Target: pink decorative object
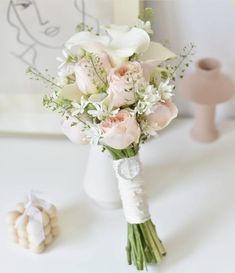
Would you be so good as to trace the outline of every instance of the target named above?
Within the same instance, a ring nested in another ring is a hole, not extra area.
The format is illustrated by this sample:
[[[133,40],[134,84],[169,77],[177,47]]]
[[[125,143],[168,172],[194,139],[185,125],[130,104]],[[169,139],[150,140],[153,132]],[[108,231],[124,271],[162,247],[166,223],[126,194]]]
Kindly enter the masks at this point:
[[[221,63],[215,59],[211,58],[205,58],[199,60],[196,65],[196,70],[192,73],[185,76],[180,85],[180,91],[183,96],[195,104],[195,122],[191,132],[192,137],[197,140],[203,142],[211,142],[217,139],[219,135],[218,131],[215,124],[215,118],[216,104],[222,103],[230,99],[234,94],[235,90],[235,86],[232,80],[226,75],[221,72]]]

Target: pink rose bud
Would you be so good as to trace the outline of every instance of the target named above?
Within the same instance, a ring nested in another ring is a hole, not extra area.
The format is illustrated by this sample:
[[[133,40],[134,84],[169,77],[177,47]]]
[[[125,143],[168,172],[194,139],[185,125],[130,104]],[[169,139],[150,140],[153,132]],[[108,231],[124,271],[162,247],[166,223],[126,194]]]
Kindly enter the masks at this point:
[[[114,107],[119,107],[129,105],[135,103],[136,99],[135,95],[137,90],[139,89],[144,82],[143,72],[141,66],[138,62],[129,62],[117,68],[112,69],[109,74],[108,78],[109,86],[107,92],[111,98]]]
[[[139,125],[136,120],[135,116],[132,115],[129,111],[125,110],[121,110],[119,113],[112,117],[107,118],[106,120],[101,123],[101,127],[103,131],[103,136],[102,143],[113,148],[121,150],[127,148],[130,144],[134,143],[138,143],[140,136],[141,133]]]
[[[170,101],[166,101],[165,103],[161,102],[157,103],[154,107],[153,109],[153,113],[147,116],[147,122],[151,128],[152,127],[155,130],[160,130],[164,128],[169,125],[172,120],[177,117],[178,111],[178,110],[174,103]]]
[[[101,91],[101,89],[104,89],[106,84],[107,84],[107,75],[109,72],[111,68],[111,66],[108,55],[106,53],[102,52],[103,53],[98,53],[87,55],[80,60],[75,66],[75,70],[74,68],[76,78],[76,82],[81,92],[88,95],[89,94],[93,94],[97,93]]]

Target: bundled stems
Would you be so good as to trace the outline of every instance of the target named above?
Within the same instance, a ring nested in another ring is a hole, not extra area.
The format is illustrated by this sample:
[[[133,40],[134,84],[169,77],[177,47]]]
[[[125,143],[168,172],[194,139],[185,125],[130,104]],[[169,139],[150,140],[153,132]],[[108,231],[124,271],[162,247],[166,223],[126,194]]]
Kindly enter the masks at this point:
[[[162,261],[162,257],[166,255],[166,251],[162,243],[157,234],[155,226],[150,218],[149,220],[142,223],[128,223],[128,231],[126,251],[127,255],[127,260],[129,265],[134,264],[137,270],[142,270],[147,269],[147,264],[158,264]],[[132,145],[127,149],[121,150],[117,150],[106,146],[104,147],[112,156],[113,160],[117,160],[134,157],[138,154],[139,149],[139,145]]]
[[[146,269],[148,264],[160,264],[162,257],[166,255],[166,251],[161,241],[158,236],[154,225],[150,219],[144,223],[136,224],[128,224],[128,241],[126,249],[127,253],[127,259],[129,265],[134,264],[138,270],[142,270]]]

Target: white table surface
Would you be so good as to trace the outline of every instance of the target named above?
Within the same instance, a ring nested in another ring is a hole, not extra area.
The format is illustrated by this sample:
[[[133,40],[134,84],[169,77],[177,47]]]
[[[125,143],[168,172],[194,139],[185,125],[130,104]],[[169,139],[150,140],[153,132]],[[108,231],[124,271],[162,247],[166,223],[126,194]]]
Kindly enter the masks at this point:
[[[0,272],[9,273],[78,273],[108,272],[117,273],[137,272],[134,268],[127,266],[124,248],[126,243],[126,224],[121,210],[110,211],[100,209],[88,200],[82,189],[82,181],[87,157],[88,147],[75,146],[65,139],[21,139],[0,137]],[[200,272],[211,273],[235,273],[235,267],[235,122],[226,122],[222,127],[223,134],[217,142],[208,145],[197,143],[190,139],[188,132],[193,121],[177,121],[157,139],[146,144],[141,151],[141,157],[145,167],[146,184],[149,192],[152,217],[156,223],[159,234],[168,251],[168,255],[159,267],[150,267],[148,272],[171,273],[196,273]],[[41,255],[32,254],[25,250],[11,243],[8,237],[5,219],[7,211],[12,209],[17,201],[21,200],[24,195],[30,189],[36,189],[44,192],[43,196],[58,206],[60,219],[61,235],[45,253]]]

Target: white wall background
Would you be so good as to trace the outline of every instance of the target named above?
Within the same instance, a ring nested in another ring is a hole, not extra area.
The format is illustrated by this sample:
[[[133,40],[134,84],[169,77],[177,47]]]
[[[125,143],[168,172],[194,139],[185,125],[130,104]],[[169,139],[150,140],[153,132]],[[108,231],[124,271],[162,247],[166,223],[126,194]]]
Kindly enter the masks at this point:
[[[182,47],[190,42],[195,43],[197,47],[194,59],[208,56],[217,58],[222,62],[224,71],[232,76],[235,81],[235,0],[147,0],[145,6],[149,6],[153,7],[155,11],[154,24],[154,31],[155,29],[154,39],[160,41],[169,40],[172,51],[179,53]],[[225,117],[235,117],[235,98],[228,103],[219,106],[218,113],[218,117],[221,119]],[[192,107],[183,99],[176,95],[175,99],[179,106],[182,114],[192,114]]]

